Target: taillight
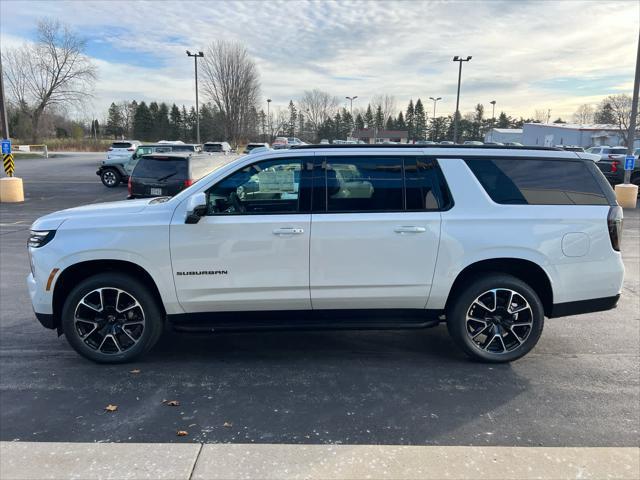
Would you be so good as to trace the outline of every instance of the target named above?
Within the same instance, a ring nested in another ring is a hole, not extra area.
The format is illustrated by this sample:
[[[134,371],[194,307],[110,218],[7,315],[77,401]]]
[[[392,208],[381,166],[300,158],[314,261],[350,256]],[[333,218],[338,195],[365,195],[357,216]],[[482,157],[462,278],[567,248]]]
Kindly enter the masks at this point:
[[[612,206],[609,211],[607,220],[609,233],[612,247],[615,251],[620,251],[621,239],[623,227],[623,212],[622,207],[618,206]]]
[[[133,177],[129,176],[128,181],[128,194],[131,195],[132,193],[132,178]]]
[[[113,151],[113,148],[109,148],[108,151]]]
[[[618,171],[618,166],[620,162],[616,160],[614,160],[611,164],[611,172],[614,173]]]
[[[184,182],[184,186],[187,187],[191,187],[189,186],[193,185],[194,181],[191,179],[186,179]]]

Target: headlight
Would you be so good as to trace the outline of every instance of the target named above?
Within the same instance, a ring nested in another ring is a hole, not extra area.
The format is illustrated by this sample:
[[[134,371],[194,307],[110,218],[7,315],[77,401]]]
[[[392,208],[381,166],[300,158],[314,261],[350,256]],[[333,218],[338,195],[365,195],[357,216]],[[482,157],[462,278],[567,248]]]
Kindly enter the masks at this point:
[[[56,230],[42,231],[33,231],[32,229],[27,243],[28,247],[36,248],[40,248],[48,243],[54,238]]]

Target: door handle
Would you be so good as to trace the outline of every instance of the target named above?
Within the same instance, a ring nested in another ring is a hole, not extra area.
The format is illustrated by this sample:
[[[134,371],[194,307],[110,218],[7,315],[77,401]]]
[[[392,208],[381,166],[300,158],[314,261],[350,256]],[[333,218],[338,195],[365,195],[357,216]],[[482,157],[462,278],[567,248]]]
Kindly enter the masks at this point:
[[[394,229],[395,232],[400,234],[411,233],[422,233],[426,232],[426,228],[425,227],[413,226],[399,226]]]
[[[300,228],[278,228],[274,230],[273,229],[273,234],[276,235],[297,235],[302,234],[304,233],[304,229]]]

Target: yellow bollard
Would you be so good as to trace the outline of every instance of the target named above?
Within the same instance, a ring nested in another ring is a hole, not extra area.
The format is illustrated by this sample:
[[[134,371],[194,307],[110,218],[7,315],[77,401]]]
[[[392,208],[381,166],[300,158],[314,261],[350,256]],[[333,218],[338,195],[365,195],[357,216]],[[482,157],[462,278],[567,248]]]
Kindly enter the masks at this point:
[[[0,179],[0,202],[13,203],[24,201],[23,183],[21,178],[15,177],[4,177]]]
[[[638,186],[631,184],[619,184],[615,186],[615,192],[617,200],[620,206],[624,208],[636,208],[638,192]]]

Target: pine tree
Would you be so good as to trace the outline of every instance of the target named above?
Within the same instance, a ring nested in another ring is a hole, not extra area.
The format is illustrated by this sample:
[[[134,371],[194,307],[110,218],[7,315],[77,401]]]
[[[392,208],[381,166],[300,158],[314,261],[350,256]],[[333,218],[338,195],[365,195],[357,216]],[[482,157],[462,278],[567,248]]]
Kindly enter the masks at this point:
[[[411,99],[407,107],[405,119],[407,127],[408,135],[408,140],[413,140],[415,137],[415,114],[413,102]]]
[[[190,130],[189,119],[188,113],[185,106],[183,104],[181,112],[181,132],[180,136],[182,141],[188,142],[190,134],[189,135]]]
[[[342,112],[342,118],[344,137],[346,138],[350,136],[354,128],[354,124],[352,115],[351,115],[350,111],[343,107]]]
[[[203,104],[199,111],[200,119],[200,123],[201,141],[204,142],[214,140],[213,136],[215,128],[215,121],[213,113],[210,106],[207,104]]]
[[[133,132],[135,138],[141,141],[153,141],[153,119],[150,113],[149,109],[143,100],[137,107],[133,122]]]
[[[296,136],[295,135],[295,131],[297,115],[297,110],[292,100],[291,99],[288,107],[289,111],[289,116],[288,135],[292,137]]]
[[[106,134],[113,135],[115,139],[123,135],[123,130],[122,126],[123,120],[121,112],[119,107],[115,103],[111,103],[108,111],[108,115],[106,127]]]
[[[342,118],[339,111],[335,113],[334,120],[334,138],[341,139],[343,139],[343,132],[344,130]]]
[[[398,115],[397,119],[395,123],[395,129],[403,131],[407,129],[406,125],[402,111],[400,111]]]
[[[395,124],[394,120],[392,116],[389,116],[386,123],[385,128],[387,130],[395,130]]]
[[[149,112],[152,118],[152,122],[151,137],[156,141],[163,139],[160,134],[158,122],[159,116],[159,107],[158,103],[154,101],[149,104]]]
[[[376,129],[380,131],[384,128],[384,117],[381,106],[379,105],[378,104],[376,111],[374,120]]]
[[[365,127],[365,123],[363,118],[361,114],[359,113],[358,113],[355,120],[355,126],[356,130],[363,130]]]
[[[189,109],[188,122],[188,130],[187,134],[189,143],[195,143],[197,136],[197,117],[194,105]]]
[[[506,112],[501,112],[496,123],[496,128],[510,128],[512,124],[513,120],[504,113]]]
[[[594,115],[594,124],[616,124],[616,119],[612,104],[603,102],[602,104],[598,106]]]
[[[374,127],[374,119],[372,111],[370,104],[368,104],[366,112],[364,118],[364,123],[366,128],[369,129],[373,129]]]
[[[180,110],[174,102],[171,108],[169,115],[169,140],[177,140],[181,139],[181,123],[182,123]]]
[[[304,137],[305,129],[305,118],[303,114],[299,112],[298,117],[298,134],[301,139]]]
[[[159,106],[158,111],[155,118],[156,126],[157,133],[159,138],[167,140],[172,140],[169,138],[170,132],[169,115],[169,111],[168,107],[166,103],[162,102]]]
[[[426,137],[427,121],[426,116],[423,105],[420,98],[418,99],[415,105],[414,112],[414,140],[424,140]]]

